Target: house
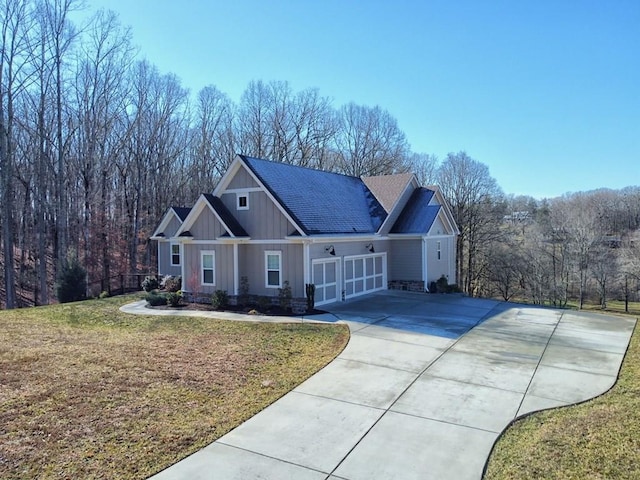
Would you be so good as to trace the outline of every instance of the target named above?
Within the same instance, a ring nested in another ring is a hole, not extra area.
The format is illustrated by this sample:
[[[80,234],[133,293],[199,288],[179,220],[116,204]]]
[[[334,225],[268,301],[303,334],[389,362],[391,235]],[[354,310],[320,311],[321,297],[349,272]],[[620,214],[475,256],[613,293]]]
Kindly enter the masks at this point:
[[[191,209],[170,207],[151,238],[158,242],[158,272],[162,275],[182,275],[184,293],[194,297],[209,297],[215,290],[225,290],[232,299],[242,293],[241,284],[251,295],[277,297],[285,281],[289,282],[294,300],[305,302],[305,284],[314,284],[316,305],[326,304],[389,288],[427,292],[429,284],[444,275],[450,283],[455,283],[455,247],[458,230],[451,212],[437,187],[420,187],[414,174],[404,174],[359,178],[238,155],[213,192],[201,195]]]

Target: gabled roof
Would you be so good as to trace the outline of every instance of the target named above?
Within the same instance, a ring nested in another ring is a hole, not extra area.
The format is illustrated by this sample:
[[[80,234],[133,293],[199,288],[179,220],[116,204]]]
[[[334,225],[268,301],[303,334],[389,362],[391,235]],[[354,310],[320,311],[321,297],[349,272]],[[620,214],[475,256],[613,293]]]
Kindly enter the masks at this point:
[[[384,175],[378,176],[362,177],[362,180],[382,205],[386,212],[389,214],[413,177],[412,173],[404,173],[402,174]]]
[[[239,155],[243,162],[306,235],[325,234],[377,233],[387,214],[384,208],[360,178],[280,163]]]
[[[154,232],[151,238],[156,239],[160,238],[165,237],[165,231],[174,216],[179,220],[181,225],[187,217],[192,208],[186,207],[180,207],[172,206],[168,208],[158,226]]]
[[[226,229],[235,237],[249,237],[247,233],[219,198],[211,194],[205,193],[203,196],[217,215]]]
[[[196,202],[189,212],[189,214],[176,233],[176,236],[192,237],[186,233],[191,233],[190,229],[194,224],[204,209],[208,208],[221,224],[225,231],[222,237],[250,237],[243,228],[237,221],[218,197],[207,193],[200,195]]]
[[[436,218],[441,209],[441,205],[429,205],[435,193],[433,190],[422,187],[415,190],[410,199],[389,233],[408,234],[424,234],[428,233]]]
[[[180,207],[172,206],[171,208],[176,214],[181,221],[182,223],[185,220],[192,208],[188,207]]]

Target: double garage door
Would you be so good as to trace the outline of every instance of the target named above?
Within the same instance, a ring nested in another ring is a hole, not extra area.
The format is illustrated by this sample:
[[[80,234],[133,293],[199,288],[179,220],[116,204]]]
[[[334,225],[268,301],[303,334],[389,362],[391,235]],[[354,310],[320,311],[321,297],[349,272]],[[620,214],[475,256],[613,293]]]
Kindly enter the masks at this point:
[[[316,305],[320,305],[334,302],[340,300],[344,290],[344,298],[347,299],[386,288],[386,253],[344,257],[344,268],[341,269],[341,259],[331,259],[313,260],[312,265],[313,282],[316,287],[315,295]]]

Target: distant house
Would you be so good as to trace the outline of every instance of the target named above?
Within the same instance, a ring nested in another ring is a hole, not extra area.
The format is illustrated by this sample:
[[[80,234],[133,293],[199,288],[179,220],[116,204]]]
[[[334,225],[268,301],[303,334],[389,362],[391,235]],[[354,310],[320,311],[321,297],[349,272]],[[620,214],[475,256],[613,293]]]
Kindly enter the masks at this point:
[[[255,296],[277,296],[285,281],[289,283],[294,299],[304,300],[306,284],[315,284],[316,305],[326,304],[389,288],[426,291],[430,283],[444,275],[450,283],[456,283],[455,268],[456,237],[459,233],[451,212],[438,188],[420,186],[413,174],[404,174],[359,178],[238,155],[212,193],[202,195],[191,208],[170,207],[151,237],[158,242],[158,273],[164,275],[182,275],[183,291],[194,297],[209,297],[216,290],[224,290],[233,298],[240,294],[241,283]]]

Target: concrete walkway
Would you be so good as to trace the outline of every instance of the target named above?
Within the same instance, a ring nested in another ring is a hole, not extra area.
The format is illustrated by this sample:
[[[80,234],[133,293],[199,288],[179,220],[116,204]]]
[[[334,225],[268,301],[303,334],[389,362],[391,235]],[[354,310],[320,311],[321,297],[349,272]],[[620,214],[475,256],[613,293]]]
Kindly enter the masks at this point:
[[[515,418],[532,411],[579,402],[601,394],[614,384],[636,322],[628,318],[540,308],[457,296],[416,294],[388,291],[335,306],[325,320],[343,319],[351,329],[351,341],[336,360],[285,396],[209,446],[153,477],[157,480],[180,479],[378,479],[480,479],[488,454],[501,431]]]

